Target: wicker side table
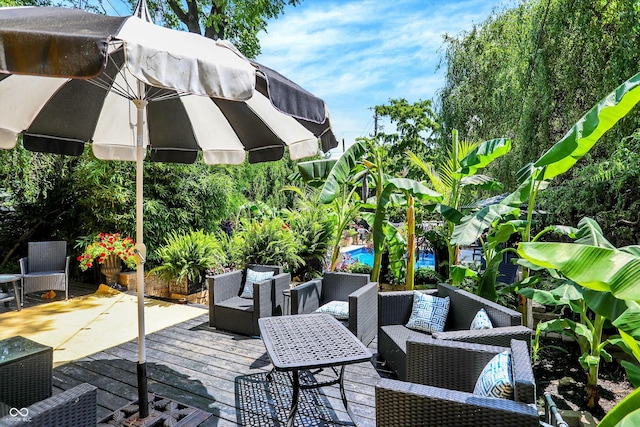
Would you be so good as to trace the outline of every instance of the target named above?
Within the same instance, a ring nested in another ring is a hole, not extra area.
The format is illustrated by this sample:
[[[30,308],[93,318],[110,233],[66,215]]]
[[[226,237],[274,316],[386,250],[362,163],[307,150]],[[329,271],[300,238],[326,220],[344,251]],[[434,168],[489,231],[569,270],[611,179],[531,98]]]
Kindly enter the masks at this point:
[[[53,349],[20,336],[17,336],[0,341],[0,401],[13,408],[23,408],[52,396],[52,371]]]

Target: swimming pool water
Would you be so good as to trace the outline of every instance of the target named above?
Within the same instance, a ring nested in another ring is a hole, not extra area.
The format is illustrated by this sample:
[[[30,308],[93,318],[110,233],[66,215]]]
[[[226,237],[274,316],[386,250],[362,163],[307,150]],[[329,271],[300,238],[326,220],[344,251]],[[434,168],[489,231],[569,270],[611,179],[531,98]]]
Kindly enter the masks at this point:
[[[345,253],[351,256],[351,258],[364,264],[371,266],[373,266],[373,251],[368,249],[361,247],[345,252]],[[415,268],[424,268],[435,269],[435,261],[433,253],[427,253],[421,252],[420,257],[415,264]]]

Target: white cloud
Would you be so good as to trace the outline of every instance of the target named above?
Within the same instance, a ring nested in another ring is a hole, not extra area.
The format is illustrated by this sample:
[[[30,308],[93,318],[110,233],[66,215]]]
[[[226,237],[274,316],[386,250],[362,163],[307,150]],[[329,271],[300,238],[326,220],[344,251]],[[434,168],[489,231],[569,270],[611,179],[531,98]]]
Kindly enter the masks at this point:
[[[299,6],[286,8],[284,15],[269,22],[266,34],[261,34],[262,53],[257,60],[277,70],[325,100],[330,109],[334,130],[339,140],[345,138],[348,145],[360,136],[366,136],[373,131],[372,112],[367,108],[386,103],[390,99],[403,97],[412,102],[422,99],[432,99],[444,83],[443,70],[435,71],[440,58],[444,33],[455,35],[482,22],[501,1],[495,0],[426,1],[418,0],[403,0],[391,2],[385,0],[304,0]]]

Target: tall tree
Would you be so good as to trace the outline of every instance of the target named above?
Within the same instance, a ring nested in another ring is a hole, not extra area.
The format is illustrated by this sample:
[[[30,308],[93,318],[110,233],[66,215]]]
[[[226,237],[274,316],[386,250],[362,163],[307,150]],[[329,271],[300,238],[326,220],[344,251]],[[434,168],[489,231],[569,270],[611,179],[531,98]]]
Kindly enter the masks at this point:
[[[410,151],[429,161],[433,159],[434,154],[433,135],[439,128],[431,100],[422,100],[412,103],[403,98],[389,100],[388,104],[375,106],[375,114],[380,117],[387,117],[395,127],[394,132],[377,132],[376,139],[382,143],[386,152],[384,164],[386,169],[390,174],[399,176],[403,175],[412,178],[416,177],[417,168],[411,169],[411,165],[406,161],[405,152]]]

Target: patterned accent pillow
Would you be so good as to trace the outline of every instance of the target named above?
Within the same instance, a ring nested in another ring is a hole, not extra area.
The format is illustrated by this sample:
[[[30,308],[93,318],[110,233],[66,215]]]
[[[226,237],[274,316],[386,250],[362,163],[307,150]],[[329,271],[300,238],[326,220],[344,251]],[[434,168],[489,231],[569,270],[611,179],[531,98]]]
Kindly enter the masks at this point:
[[[245,283],[242,294],[239,296],[243,298],[253,299],[253,283],[263,281],[272,277],[273,277],[274,273],[273,271],[262,272],[258,272],[247,268]]]
[[[485,397],[493,397],[513,400],[513,396],[514,392],[511,371],[511,357],[507,350],[493,357],[489,363],[485,366],[476,383],[473,394]]]
[[[349,305],[348,301],[332,301],[326,304],[325,304],[316,310],[316,313],[322,313],[329,314],[333,316],[337,319],[343,320],[347,320],[349,317]]]
[[[492,329],[493,327],[492,323],[487,313],[483,307],[477,313],[472,321],[470,326],[470,330]]]
[[[447,315],[449,310],[450,300],[448,296],[444,298],[429,295],[414,291],[413,304],[411,315],[406,327],[411,329],[429,332],[440,332],[444,331]]]

